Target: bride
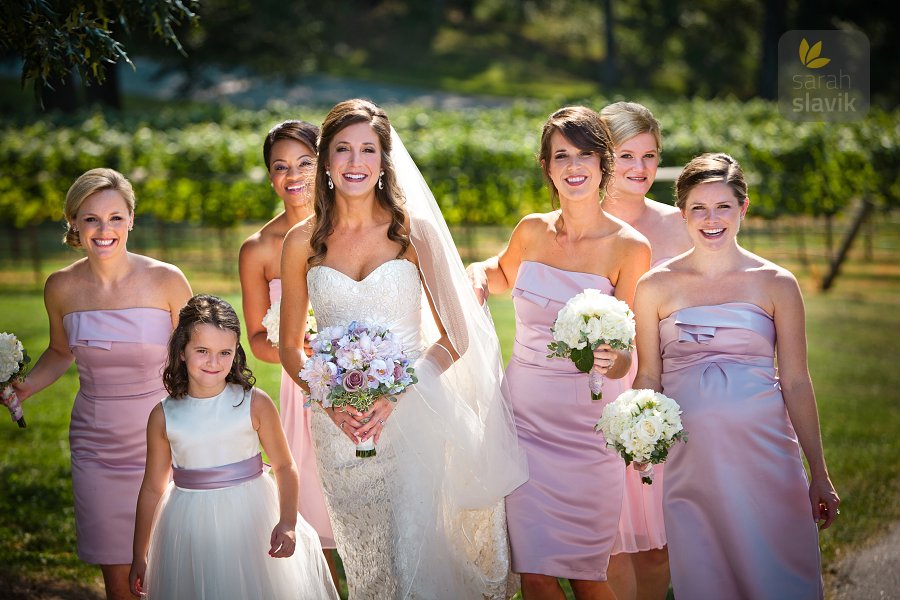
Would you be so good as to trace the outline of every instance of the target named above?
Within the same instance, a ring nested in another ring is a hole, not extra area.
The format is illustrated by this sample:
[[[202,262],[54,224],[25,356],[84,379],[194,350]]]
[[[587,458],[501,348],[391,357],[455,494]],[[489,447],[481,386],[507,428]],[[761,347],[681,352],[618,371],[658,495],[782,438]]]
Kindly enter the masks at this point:
[[[365,319],[385,326],[402,338],[406,352],[414,353],[417,382],[395,400],[380,397],[368,412],[314,408],[312,430],[321,478],[351,598],[506,598],[510,563],[502,498],[527,479],[524,457],[518,447],[511,414],[500,393],[501,365],[498,342],[489,315],[478,306],[438,206],[381,108],[366,100],[348,100],[333,107],[322,125],[316,178],[315,215],[292,228],[285,239],[282,260],[281,361],[296,382],[305,358],[303,351],[307,301],[311,302],[319,328]],[[373,437],[377,445],[377,456],[357,459],[354,444]]]

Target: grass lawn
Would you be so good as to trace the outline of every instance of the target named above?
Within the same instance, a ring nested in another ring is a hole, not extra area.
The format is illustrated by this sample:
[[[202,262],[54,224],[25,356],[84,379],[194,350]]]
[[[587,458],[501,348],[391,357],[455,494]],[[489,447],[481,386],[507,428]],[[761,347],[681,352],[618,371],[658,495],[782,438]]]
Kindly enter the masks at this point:
[[[900,330],[900,262],[896,236],[878,246],[872,261],[865,262],[855,255],[829,294],[817,293],[811,280],[803,279],[808,311],[810,367],[818,398],[826,455],[834,482],[843,501],[842,514],[837,524],[820,536],[826,574],[842,558],[900,517],[900,409],[900,370],[896,366],[895,338]],[[81,563],[76,557],[67,432],[71,404],[78,386],[74,365],[58,382],[25,403],[29,428],[20,430],[4,416],[0,417],[0,598],[37,598],[35,591],[63,586],[58,595],[43,597],[94,598],[100,582],[98,569]],[[35,359],[47,345],[46,319],[40,291],[9,283],[9,269],[0,269],[0,331],[15,331]],[[506,359],[514,336],[514,317],[509,296],[497,296],[489,301]],[[216,278],[186,269],[196,291],[219,292],[240,311],[235,279]],[[279,367],[250,360],[261,386],[275,396],[278,389]],[[765,254],[779,250],[764,239],[754,239],[755,250]],[[787,265],[802,274],[804,268],[787,260]],[[64,258],[47,262],[49,268],[68,260]]]

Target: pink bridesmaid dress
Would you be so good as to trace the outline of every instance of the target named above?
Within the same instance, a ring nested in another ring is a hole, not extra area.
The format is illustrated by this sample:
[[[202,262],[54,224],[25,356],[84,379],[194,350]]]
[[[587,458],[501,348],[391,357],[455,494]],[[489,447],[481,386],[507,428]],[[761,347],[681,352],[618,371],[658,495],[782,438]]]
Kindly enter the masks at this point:
[[[609,557],[616,537],[623,494],[624,462],[614,451],[607,448],[603,436],[593,430],[605,404],[616,398],[628,386],[625,380],[604,379],[602,401],[591,401],[587,374],[579,372],[571,361],[564,359],[547,359],[547,345],[552,341],[550,329],[559,311],[570,298],[590,287],[612,295],[613,288],[608,279],[594,274],[567,271],[530,261],[522,261],[512,295],[516,314],[516,341],[504,380],[514,411],[519,440],[527,456],[530,479],[507,497],[506,503],[513,571],[584,580],[605,581]]]
[[[660,321],[660,343],[663,362],[662,391],[680,403],[689,441],[672,446],[667,463],[664,508],[673,588],[676,597],[697,600],[726,598],[811,600],[823,597],[817,530],[811,514],[808,485],[797,437],[789,419],[774,366],[776,333],[773,319],[762,309],[750,303],[734,302],[718,305],[684,308]]]
[[[665,464],[653,465],[653,485],[644,484],[641,479],[642,475],[630,467],[626,468],[624,495],[618,534],[612,554],[634,553],[663,548],[667,544],[663,513],[663,488]],[[637,373],[637,356],[634,352],[632,367],[625,379],[630,388]],[[652,269],[673,257],[665,257],[653,261]]]
[[[282,424],[293,456],[300,474],[300,490],[298,511],[303,517],[318,533],[322,549],[335,549],[336,545],[329,516],[325,504],[310,431],[310,410],[304,407],[305,397],[300,387],[296,385],[289,375],[282,368],[282,373],[279,400]],[[270,303],[274,303],[281,300],[281,279],[274,279],[269,282]]]
[[[130,564],[132,560],[132,543],[137,497],[143,476],[146,458],[146,426],[150,412],[167,394],[162,383],[162,370],[166,361],[168,340],[172,330],[170,311],[154,308],[128,308],[72,312],[63,316],[63,325],[78,368],[80,385],[72,410],[69,434],[78,555],[83,561],[94,564]]]

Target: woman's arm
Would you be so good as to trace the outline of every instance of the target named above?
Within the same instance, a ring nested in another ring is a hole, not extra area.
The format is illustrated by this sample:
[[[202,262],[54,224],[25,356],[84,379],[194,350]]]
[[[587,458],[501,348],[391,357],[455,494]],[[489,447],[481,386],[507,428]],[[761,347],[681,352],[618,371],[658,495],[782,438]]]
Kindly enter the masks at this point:
[[[137,596],[142,592],[147,565],[147,554],[150,540],[153,517],[160,500],[167,486],[171,472],[171,450],[166,434],[165,415],[161,403],[156,405],[148,418],[147,433],[147,454],[145,471],[138,497],[133,543],[133,560],[129,575],[130,590]]]
[[[65,305],[67,283],[65,274],[55,273],[48,278],[44,290],[44,300],[49,322],[49,344],[28,374],[26,379],[13,382],[12,388],[21,402],[55,382],[63,375],[74,360],[74,356],[69,348],[67,335],[63,323],[63,313]]]
[[[514,285],[518,269],[523,259],[524,239],[527,235],[530,217],[525,217],[515,228],[506,247],[497,255],[482,261],[470,264],[467,268],[467,273],[472,284],[476,297],[481,305],[485,302],[491,293],[498,293],[508,290]]]
[[[789,273],[780,269],[772,284],[772,296],[776,334],[776,350],[778,373],[785,404],[792,424],[797,434],[799,442],[810,468],[810,486],[809,493],[813,519],[822,522],[821,529],[828,528],[835,519],[840,501],[831,482],[825,461],[815,395],[808,369],[805,321],[805,308],[797,280]]]
[[[244,242],[240,250],[239,259],[239,270],[245,326],[251,352],[258,359],[271,363],[280,363],[279,351],[267,338],[267,330],[262,324],[263,318],[270,307],[269,282],[265,276],[265,261],[267,257],[261,236],[257,233]]]
[[[276,479],[279,497],[280,517],[271,534],[269,555],[273,557],[289,557],[294,553],[296,542],[297,509],[299,496],[299,474],[287,442],[276,407],[268,395],[256,387],[251,399],[251,417],[262,446],[266,453]]]
[[[170,312],[172,317],[173,327],[177,326],[180,310],[185,306],[187,302],[193,295],[190,285],[180,269],[173,265],[169,265],[168,275],[165,280],[166,294]]]
[[[616,276],[614,296],[618,299],[623,301],[633,308],[637,282],[648,270],[650,266],[651,254],[649,243],[641,236],[640,238],[632,237],[624,237],[617,253],[620,265]],[[632,353],[624,350],[613,350],[608,347],[601,346],[595,353],[595,369],[599,363],[605,364],[606,360],[613,358],[613,364],[604,374],[611,379],[618,379],[625,376],[631,368]]]
[[[657,282],[653,280],[659,275],[653,275],[649,277],[644,277],[637,283],[634,301],[634,308],[636,324],[636,344],[638,359],[638,367],[636,376],[632,387],[636,389],[651,389],[658,392],[663,392],[661,383],[662,363],[659,333],[660,314],[659,313],[660,299],[656,290]]]
[[[309,247],[309,232],[307,222],[302,222],[290,230],[285,238],[282,249],[281,265],[282,283],[282,297],[280,317],[279,346],[278,350],[280,361],[288,374],[305,392],[309,392],[307,384],[298,377],[305,361],[305,354],[303,349],[309,300],[306,278]]]

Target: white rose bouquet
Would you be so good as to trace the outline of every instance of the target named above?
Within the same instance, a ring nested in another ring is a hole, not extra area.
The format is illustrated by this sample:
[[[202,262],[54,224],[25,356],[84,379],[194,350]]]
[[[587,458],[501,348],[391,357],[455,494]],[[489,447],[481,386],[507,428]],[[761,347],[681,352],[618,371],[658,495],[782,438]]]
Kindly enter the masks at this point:
[[[380,326],[356,321],[344,326],[327,327],[320,331],[311,343],[313,354],[304,364],[298,376],[309,384],[311,401],[319,402],[324,408],[350,406],[362,412],[368,410],[378,397],[398,394],[417,381],[410,357],[405,353],[400,340],[395,334]],[[370,438],[357,445],[356,456],[367,457],[376,455],[374,440]]]
[[[551,330],[554,341],[547,346],[551,353],[547,357],[570,358],[581,372],[590,373],[590,383],[593,400],[602,400],[602,377],[592,370],[594,362],[593,351],[602,344],[607,344],[614,349],[632,351],[634,347],[635,329],[634,317],[627,303],[595,289],[587,289],[570,299],[560,311]]]
[[[601,417],[594,428],[604,434],[608,446],[618,451],[628,465],[633,461],[639,463],[646,463],[651,466],[642,473],[642,481],[647,484],[652,484],[652,465],[662,463],[666,460],[669,449],[677,440],[687,441],[687,434],[683,429],[680,415],[682,411],[676,401],[662,394],[649,389],[632,389],[622,393],[615,400],[604,407]]]
[[[24,377],[26,365],[30,362],[30,358],[21,343],[14,334],[3,332],[0,336],[0,402],[7,407],[13,420],[23,429],[26,425],[20,401],[11,387],[12,379]]]

